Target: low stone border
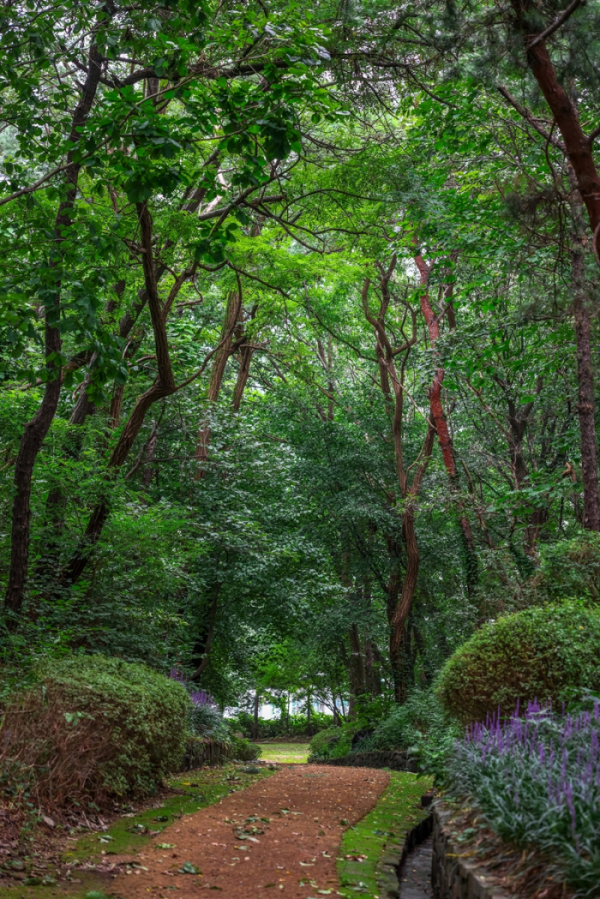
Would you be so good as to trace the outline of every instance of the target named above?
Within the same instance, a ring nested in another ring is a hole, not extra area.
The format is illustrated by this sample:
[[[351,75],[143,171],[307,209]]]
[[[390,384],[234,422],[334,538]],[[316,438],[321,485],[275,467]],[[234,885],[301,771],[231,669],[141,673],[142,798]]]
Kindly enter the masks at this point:
[[[378,864],[377,871],[378,892],[380,899],[400,899],[400,880],[403,867],[409,854],[429,837],[433,828],[433,816],[429,814],[407,833],[403,845],[393,845],[387,847]]]
[[[221,765],[227,759],[231,759],[231,749],[228,743],[200,737],[193,737],[188,739],[184,758],[180,770],[182,772],[192,770],[207,765],[212,766]]]
[[[351,753],[341,758],[326,760],[309,760],[309,763],[324,765],[358,767],[366,767],[378,769],[387,768],[398,771],[406,771],[418,774],[418,765],[416,759],[409,759],[406,752],[402,751],[366,751],[368,752]]]
[[[485,864],[468,857],[472,853],[461,850],[461,846],[453,843],[450,825],[453,813],[438,801],[433,809],[433,847],[432,884],[434,899],[510,899],[509,894],[494,882],[494,877],[486,871]]]

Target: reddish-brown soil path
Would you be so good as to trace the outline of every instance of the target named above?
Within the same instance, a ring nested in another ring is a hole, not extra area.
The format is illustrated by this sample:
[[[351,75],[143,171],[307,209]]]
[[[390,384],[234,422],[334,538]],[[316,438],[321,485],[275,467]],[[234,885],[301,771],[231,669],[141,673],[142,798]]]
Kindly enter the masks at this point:
[[[288,767],[240,792],[235,793],[216,804],[184,818],[160,833],[160,843],[175,844],[173,849],[160,849],[154,844],[136,857],[140,866],[135,874],[121,875],[113,882],[112,889],[116,895],[131,899],[151,898],[189,899],[203,895],[202,890],[220,890],[227,899],[251,899],[283,895],[288,899],[304,899],[321,896],[317,891],[337,892],[336,859],[343,831],[370,811],[389,782],[388,773],[372,769],[297,765]],[[185,865],[199,869],[200,873],[179,873]]]

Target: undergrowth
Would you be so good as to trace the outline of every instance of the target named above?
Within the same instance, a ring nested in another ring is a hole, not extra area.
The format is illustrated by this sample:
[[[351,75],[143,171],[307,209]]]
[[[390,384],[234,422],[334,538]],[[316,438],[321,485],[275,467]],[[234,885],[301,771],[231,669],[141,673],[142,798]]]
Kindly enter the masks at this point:
[[[551,859],[551,868],[576,889],[581,896],[597,896],[600,878],[600,704],[596,699],[591,708],[574,715],[560,715],[531,703],[524,717],[516,715],[504,722],[497,719],[468,729],[465,738],[458,743],[456,755],[449,765],[454,795],[476,803],[500,838],[519,847],[536,849]]]

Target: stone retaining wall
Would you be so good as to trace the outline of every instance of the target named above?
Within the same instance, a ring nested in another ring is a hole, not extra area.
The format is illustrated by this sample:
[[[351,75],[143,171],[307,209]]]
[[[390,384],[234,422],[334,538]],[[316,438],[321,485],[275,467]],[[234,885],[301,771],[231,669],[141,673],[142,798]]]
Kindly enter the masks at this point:
[[[418,772],[418,766],[416,760],[407,758],[407,753],[402,751],[369,751],[365,752],[351,753],[341,758],[322,761],[314,760],[315,764],[324,765],[379,768],[388,768],[398,771]]]
[[[454,837],[450,823],[453,814],[438,801],[433,810],[433,846],[432,885],[434,899],[510,899],[509,894],[496,884],[493,877],[487,872],[484,865],[474,860],[461,844],[452,842]]]
[[[207,765],[212,766],[221,765],[226,759],[231,758],[231,749],[228,743],[208,739],[199,737],[193,737],[188,739],[184,759],[180,770],[183,772],[191,770]]]
[[[377,866],[377,879],[379,899],[402,899],[402,892],[400,885],[403,867],[410,853],[428,838],[432,831],[432,815],[430,813],[406,834],[403,845],[396,844],[388,845]]]

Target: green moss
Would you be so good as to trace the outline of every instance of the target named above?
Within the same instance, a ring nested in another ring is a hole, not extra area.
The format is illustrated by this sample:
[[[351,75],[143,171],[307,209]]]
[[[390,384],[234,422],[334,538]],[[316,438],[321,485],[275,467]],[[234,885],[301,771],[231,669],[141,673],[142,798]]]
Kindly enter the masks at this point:
[[[518,701],[523,704],[536,699],[541,703],[559,703],[586,689],[600,691],[600,613],[581,604],[570,602],[557,605],[531,608],[499,619],[482,627],[447,662],[440,676],[436,692],[446,710],[464,722],[480,720],[500,709],[506,714],[513,713]]]
[[[430,778],[420,778],[411,773],[390,772],[390,785],[379,799],[375,808],[355,825],[344,833],[337,865],[341,893],[345,898],[360,895],[373,899],[379,895],[377,884],[377,865],[388,844],[402,844],[407,832],[428,814],[420,806],[420,798],[432,785]],[[359,857],[354,859],[347,856]]]
[[[14,887],[2,887],[0,891],[2,899],[66,899],[84,899],[90,891],[97,891],[109,896],[112,888],[112,879],[100,878],[97,874],[88,872],[78,872],[78,878],[82,882],[76,885],[60,884],[53,886],[28,886],[21,884]]]

